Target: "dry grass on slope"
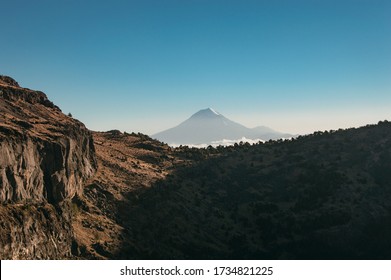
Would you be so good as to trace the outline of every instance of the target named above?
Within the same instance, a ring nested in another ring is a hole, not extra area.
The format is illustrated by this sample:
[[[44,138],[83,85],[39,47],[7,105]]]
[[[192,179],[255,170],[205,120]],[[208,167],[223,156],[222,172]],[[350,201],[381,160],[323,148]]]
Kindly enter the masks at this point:
[[[114,130],[107,132],[94,132],[93,136],[98,162],[98,170],[94,177],[86,186],[84,190],[84,197],[75,198],[73,202],[74,216],[73,226],[75,235],[74,254],[82,258],[114,258],[125,240],[130,240],[128,231],[123,225],[127,218],[127,206],[131,207],[132,202],[128,200],[129,194],[149,187],[158,180],[165,178],[171,171],[173,167],[178,161],[172,154],[170,147],[141,134],[128,134]]]

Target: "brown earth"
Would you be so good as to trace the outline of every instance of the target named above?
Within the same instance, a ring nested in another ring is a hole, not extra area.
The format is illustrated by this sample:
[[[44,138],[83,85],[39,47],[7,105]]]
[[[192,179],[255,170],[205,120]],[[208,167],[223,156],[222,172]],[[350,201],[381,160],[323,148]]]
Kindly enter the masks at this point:
[[[78,209],[73,225],[77,246],[75,254],[83,258],[120,258],[122,248],[137,246],[132,241],[131,230],[125,225],[128,219],[127,215],[137,199],[138,193],[150,188],[156,181],[162,180],[173,171],[176,166],[183,165],[189,162],[174,155],[172,148],[160,142],[153,140],[146,135],[122,133],[116,130],[106,132],[94,132],[93,135],[98,162],[98,169],[95,175],[85,187],[83,196],[78,196],[74,201],[74,208]]]

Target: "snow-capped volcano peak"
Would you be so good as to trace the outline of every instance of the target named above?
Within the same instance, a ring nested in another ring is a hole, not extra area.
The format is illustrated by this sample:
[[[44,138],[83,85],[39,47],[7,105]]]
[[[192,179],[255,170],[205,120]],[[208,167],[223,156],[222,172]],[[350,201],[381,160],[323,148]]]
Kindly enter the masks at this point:
[[[208,108],[199,111],[192,115],[191,118],[211,118],[218,117],[216,116],[222,117],[222,115],[213,109],[212,108]]]

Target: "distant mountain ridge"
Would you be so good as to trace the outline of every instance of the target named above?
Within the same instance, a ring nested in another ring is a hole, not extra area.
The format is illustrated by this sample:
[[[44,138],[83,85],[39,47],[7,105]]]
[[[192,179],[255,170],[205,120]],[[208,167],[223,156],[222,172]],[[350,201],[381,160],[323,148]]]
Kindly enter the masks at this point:
[[[274,130],[268,127],[262,126],[258,126],[252,129],[231,120],[211,108],[207,108],[199,111],[194,114],[188,119],[176,126],[153,135],[152,137],[171,145],[202,144],[211,144],[217,141],[228,140],[235,140],[244,138],[249,139],[257,139],[266,141],[272,139],[289,138],[293,136],[291,134],[283,133]]]

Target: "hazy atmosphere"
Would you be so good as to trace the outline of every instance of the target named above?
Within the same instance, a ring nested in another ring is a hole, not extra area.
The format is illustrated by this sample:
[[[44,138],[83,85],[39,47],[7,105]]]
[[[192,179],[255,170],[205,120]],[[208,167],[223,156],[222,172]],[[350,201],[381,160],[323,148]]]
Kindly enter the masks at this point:
[[[22,86],[42,90],[66,113],[70,112],[93,130],[117,129],[152,134],[176,125],[200,109],[212,107],[225,116],[248,127],[263,125],[288,133],[307,133],[317,130],[333,129],[365,125],[383,119],[391,119],[391,1],[315,1],[78,1],[65,1],[9,1],[2,3],[2,9],[7,10],[0,18],[2,28],[0,60],[2,74],[11,76],[20,81]]]
[[[93,267],[71,263],[66,266],[34,266],[37,277],[22,265],[7,270],[26,275],[18,278],[50,279],[61,270],[61,278],[121,279],[125,276],[147,279],[172,276],[183,279],[225,279],[246,276],[274,276],[280,279],[319,279],[318,274],[325,279],[391,279],[390,261],[377,263],[372,260],[391,260],[391,1],[329,0],[231,0],[23,1],[13,0],[1,4],[0,99],[0,260],[91,260],[122,260]],[[268,260],[306,260],[285,268]],[[346,266],[335,260],[359,260]],[[364,272],[356,268],[363,265],[367,268]]]

